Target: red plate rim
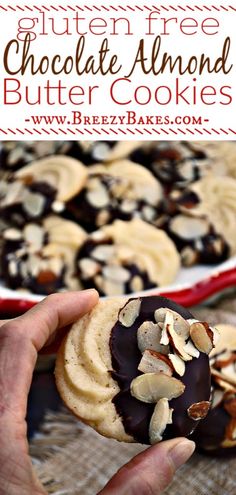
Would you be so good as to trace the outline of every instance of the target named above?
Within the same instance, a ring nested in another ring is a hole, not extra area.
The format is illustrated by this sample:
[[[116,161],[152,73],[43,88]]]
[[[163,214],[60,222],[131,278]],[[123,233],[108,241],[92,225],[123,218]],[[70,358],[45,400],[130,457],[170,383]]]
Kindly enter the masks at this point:
[[[221,292],[222,290],[236,286],[236,267],[214,274],[190,287],[171,291],[159,290],[157,294],[167,297],[180,304],[186,307],[194,306]],[[23,299],[23,298],[16,299],[0,297],[0,317],[2,313],[22,314],[35,305],[38,302]]]

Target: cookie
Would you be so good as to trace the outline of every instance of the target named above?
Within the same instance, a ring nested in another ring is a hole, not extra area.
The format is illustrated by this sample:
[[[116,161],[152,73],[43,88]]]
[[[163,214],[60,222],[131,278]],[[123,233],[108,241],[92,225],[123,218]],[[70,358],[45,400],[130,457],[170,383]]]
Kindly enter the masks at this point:
[[[127,160],[120,160],[108,166],[100,165],[91,166],[85,187],[80,193],[67,204],[66,209],[73,219],[78,221],[90,230],[94,230],[111,222],[116,219],[129,220],[135,216],[141,218],[146,221],[153,222],[160,214],[163,197],[163,192],[160,184],[149,171],[142,166]]]
[[[210,455],[229,455],[236,454],[236,327],[229,325],[221,324],[216,326],[222,337],[210,355],[210,359],[212,382],[211,408],[206,419],[203,420],[195,432],[194,439],[199,449]]]
[[[203,216],[208,220],[213,227],[215,231],[223,237],[225,241],[230,247],[230,253],[231,255],[236,253],[236,239],[235,235],[236,223],[236,180],[230,177],[206,177],[191,185],[189,188],[178,201],[179,204],[183,210],[187,210],[193,216],[199,217]],[[189,199],[191,195],[192,201]]]
[[[120,220],[116,220],[113,224],[103,227],[89,236],[81,247],[78,254],[76,262],[78,271],[78,277],[85,288],[94,287],[98,290],[100,294],[109,296],[118,295],[150,289],[157,286],[166,285],[172,282],[176,277],[180,264],[180,260],[179,255],[173,243],[165,233],[165,232],[152,226],[140,219],[136,218],[128,222],[124,222]]]
[[[2,248],[1,265],[1,272],[3,279],[7,286],[13,289],[26,289],[34,293],[43,294],[47,295],[54,292],[69,289],[78,289],[82,287],[74,276],[74,265],[76,252],[86,237],[86,233],[80,227],[73,223],[54,216],[50,216],[39,223],[29,223],[21,229],[13,228],[8,228],[3,231],[1,237]]]
[[[84,186],[87,176],[87,170],[81,162],[72,158],[59,155],[55,155],[34,162],[22,168],[15,173],[15,177],[20,180],[28,183],[35,181],[45,182],[57,190],[56,199],[62,202],[68,201],[80,191]]]
[[[95,308],[72,326],[61,347],[57,359],[55,373],[58,390],[65,403],[80,419],[94,428],[101,434],[121,441],[153,444],[166,439],[178,436],[189,436],[202,418],[206,417],[210,404],[210,375],[208,354],[212,349],[217,338],[217,332],[206,324],[194,320],[190,312],[169,300],[156,296],[132,299],[124,298],[111,298],[99,302]]]

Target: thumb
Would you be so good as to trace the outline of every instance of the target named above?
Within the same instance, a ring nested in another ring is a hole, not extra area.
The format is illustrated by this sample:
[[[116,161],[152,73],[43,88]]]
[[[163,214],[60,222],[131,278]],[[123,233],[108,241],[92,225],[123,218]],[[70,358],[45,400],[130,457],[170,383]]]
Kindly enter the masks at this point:
[[[181,465],[185,463],[192,454],[195,448],[195,443],[184,438],[178,438],[172,440],[166,441],[149,448],[135,457],[117,472],[100,493],[100,495],[138,495],[160,495],[165,488],[170,484],[176,471]]]

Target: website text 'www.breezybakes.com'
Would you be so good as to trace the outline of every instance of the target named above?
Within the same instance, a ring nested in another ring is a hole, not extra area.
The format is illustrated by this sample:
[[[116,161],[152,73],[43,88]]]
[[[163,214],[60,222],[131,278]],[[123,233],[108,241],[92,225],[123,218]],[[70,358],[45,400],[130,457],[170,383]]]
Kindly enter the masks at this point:
[[[157,115],[139,115],[134,111],[128,111],[123,115],[86,115],[79,111],[72,111],[70,115],[32,115],[24,120],[35,125],[49,124],[62,125],[104,125],[114,126],[121,125],[165,125],[202,125],[210,120],[199,116],[188,115],[182,116],[175,116],[167,115],[163,116]]]

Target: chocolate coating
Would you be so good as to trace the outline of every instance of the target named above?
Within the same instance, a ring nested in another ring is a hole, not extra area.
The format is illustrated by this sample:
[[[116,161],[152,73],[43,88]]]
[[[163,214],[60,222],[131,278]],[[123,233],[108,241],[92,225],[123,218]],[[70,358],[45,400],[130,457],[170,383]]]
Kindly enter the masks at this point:
[[[131,327],[125,328],[117,321],[111,332],[110,345],[113,369],[112,376],[119,383],[120,391],[113,399],[117,412],[122,418],[126,433],[131,435],[137,442],[149,444],[149,424],[155,405],[142,402],[131,396],[130,389],[131,381],[137,376],[141,374],[137,369],[142,356],[137,344],[137,330],[144,321],[154,321],[154,314],[155,310],[162,307],[166,307],[179,313],[183,318],[187,319],[194,318],[188,310],[165,298],[157,296],[145,297],[141,299],[141,306],[139,316]],[[181,379],[186,386],[185,392],[179,397],[170,401],[170,407],[174,408],[173,419],[173,424],[168,425],[163,436],[163,440],[179,436],[186,436],[190,435],[197,425],[198,422],[190,419],[187,414],[187,409],[191,404],[202,401],[208,401],[210,396],[210,379],[209,360],[207,355],[200,353],[200,357],[186,363],[186,370],[184,375]],[[174,373],[175,378],[180,377]]]

